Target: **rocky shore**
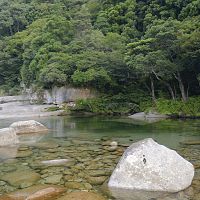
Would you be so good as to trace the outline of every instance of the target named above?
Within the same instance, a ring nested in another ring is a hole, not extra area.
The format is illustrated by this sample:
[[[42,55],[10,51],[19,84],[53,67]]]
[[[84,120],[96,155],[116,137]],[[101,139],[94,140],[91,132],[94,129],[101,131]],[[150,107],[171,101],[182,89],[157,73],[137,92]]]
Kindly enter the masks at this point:
[[[49,111],[47,110],[53,106],[51,105],[32,105],[28,103],[20,102],[8,102],[10,103],[6,103],[0,104],[0,119],[19,118],[25,118],[40,117],[55,116],[62,115],[65,111],[61,109],[56,111]]]

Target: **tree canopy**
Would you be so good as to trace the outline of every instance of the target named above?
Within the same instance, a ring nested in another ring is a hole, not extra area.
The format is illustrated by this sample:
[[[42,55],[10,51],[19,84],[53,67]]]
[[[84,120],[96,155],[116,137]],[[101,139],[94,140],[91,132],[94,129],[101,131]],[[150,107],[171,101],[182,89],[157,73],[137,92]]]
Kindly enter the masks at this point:
[[[19,87],[23,85],[28,88],[35,84],[46,89],[55,86],[73,85],[79,87],[92,87],[102,92],[109,92],[113,94],[130,92],[139,88],[147,94],[151,94],[153,100],[163,95],[173,99],[180,97],[185,101],[191,96],[200,95],[200,0],[120,0],[53,0],[49,1],[43,0],[0,0],[0,88],[8,91],[14,87]]]

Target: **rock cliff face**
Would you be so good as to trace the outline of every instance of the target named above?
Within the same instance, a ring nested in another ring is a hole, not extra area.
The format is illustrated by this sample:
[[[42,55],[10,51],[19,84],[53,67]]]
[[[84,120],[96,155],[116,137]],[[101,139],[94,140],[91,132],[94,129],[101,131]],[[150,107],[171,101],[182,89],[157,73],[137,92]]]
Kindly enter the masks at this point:
[[[193,165],[180,156],[180,155],[173,150],[169,149],[166,147],[155,142],[153,139],[149,138],[138,142],[133,144],[126,150],[113,173],[110,179],[108,184],[110,187],[126,189],[137,190],[152,191],[173,192],[177,192],[183,190],[191,185],[192,180],[194,175],[194,169]]]
[[[55,87],[50,90],[45,90],[38,92],[36,92],[28,91],[28,95],[31,102],[38,102],[50,104],[54,103],[55,104],[60,104],[64,102],[68,102],[77,100],[78,99],[83,99],[92,98],[96,96],[95,92],[90,90],[91,89],[81,88],[63,87]]]
[[[54,87],[53,89],[47,90],[36,91],[36,92],[31,89],[27,89],[23,95],[15,96],[0,96],[0,105],[1,103],[18,102],[26,102],[37,103],[56,104],[60,104],[64,102],[69,102],[74,101],[78,99],[83,99],[92,98],[96,96],[96,93],[93,91],[89,89],[85,88],[62,87]]]

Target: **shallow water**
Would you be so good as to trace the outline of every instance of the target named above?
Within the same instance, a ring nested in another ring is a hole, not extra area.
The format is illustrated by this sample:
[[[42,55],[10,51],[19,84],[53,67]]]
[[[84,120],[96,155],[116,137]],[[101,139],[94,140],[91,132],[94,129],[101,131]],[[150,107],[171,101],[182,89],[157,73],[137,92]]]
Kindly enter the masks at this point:
[[[174,120],[165,120],[160,122],[149,124],[139,123],[131,119],[123,118],[101,117],[50,117],[46,118],[33,118],[47,126],[50,130],[48,134],[25,136],[20,137],[20,144],[16,146],[0,148],[0,194],[10,193],[10,192],[40,184],[49,184],[64,185],[69,188],[69,191],[78,190],[95,190],[104,195],[110,196],[107,190],[106,184],[102,185],[108,179],[120,157],[128,145],[138,140],[150,137],[160,143],[177,150],[183,156],[197,166],[196,172],[193,184],[188,190],[176,194],[164,195],[156,199],[178,199],[182,200],[189,199],[198,199],[200,184],[200,172],[198,168],[200,165],[200,145],[183,145],[179,143],[190,140],[200,140],[200,121],[196,120],[188,120],[184,121]],[[129,194],[127,193],[119,192],[121,196],[115,199],[123,200],[139,199],[138,194]],[[21,119],[8,119],[0,121],[0,128],[8,127],[11,123]],[[67,159],[68,162],[54,164],[42,161],[54,160],[55,159]],[[109,148],[109,141],[117,141],[119,144],[115,150]],[[149,193],[144,195],[139,194],[141,200],[150,199]],[[32,174],[31,178],[24,177],[26,173]],[[24,179],[20,180],[15,172],[21,175]]]

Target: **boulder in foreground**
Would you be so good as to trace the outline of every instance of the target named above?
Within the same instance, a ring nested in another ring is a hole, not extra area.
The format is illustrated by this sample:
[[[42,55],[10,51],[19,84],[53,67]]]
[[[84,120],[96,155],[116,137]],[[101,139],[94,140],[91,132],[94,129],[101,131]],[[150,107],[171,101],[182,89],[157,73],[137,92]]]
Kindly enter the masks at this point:
[[[18,135],[30,133],[47,132],[48,130],[45,126],[38,122],[34,120],[30,120],[28,121],[22,121],[14,122],[14,123],[10,125],[10,128],[14,129],[15,133]]]
[[[173,192],[177,192],[183,190],[191,185],[192,180],[194,176],[194,169],[193,165],[180,156],[177,152],[157,143],[152,139],[146,139],[133,144],[126,150],[114,171],[110,178],[108,185],[109,187],[126,189],[137,190],[152,191]]]

